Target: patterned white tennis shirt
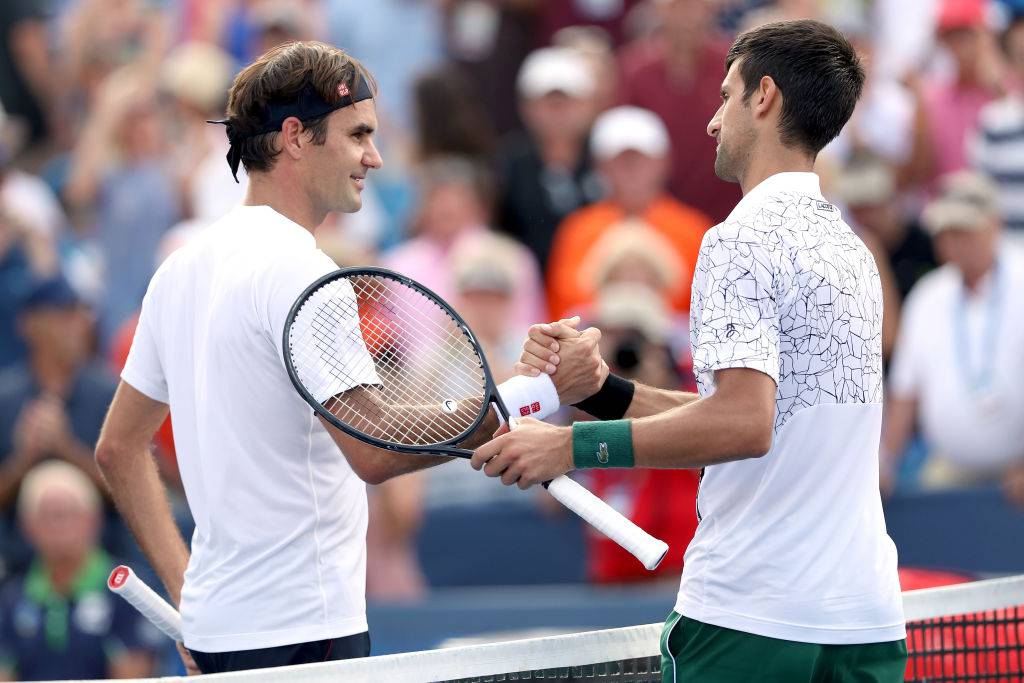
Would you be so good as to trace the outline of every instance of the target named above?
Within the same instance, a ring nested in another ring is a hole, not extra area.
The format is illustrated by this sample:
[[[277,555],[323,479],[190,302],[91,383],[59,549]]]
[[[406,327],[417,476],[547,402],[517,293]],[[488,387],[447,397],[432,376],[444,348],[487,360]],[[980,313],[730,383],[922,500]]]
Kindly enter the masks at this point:
[[[699,621],[764,636],[821,644],[856,644],[892,641],[906,637],[895,547],[886,532],[879,491],[878,453],[882,418],[882,296],[878,273],[871,253],[821,193],[814,173],[780,173],[768,178],[745,195],[726,221],[708,231],[702,243],[693,284],[691,315],[691,342],[700,395],[713,394],[717,369],[750,368],[768,374],[777,384],[773,445],[766,456],[706,467],[698,496],[699,527],[687,553],[675,611]]]

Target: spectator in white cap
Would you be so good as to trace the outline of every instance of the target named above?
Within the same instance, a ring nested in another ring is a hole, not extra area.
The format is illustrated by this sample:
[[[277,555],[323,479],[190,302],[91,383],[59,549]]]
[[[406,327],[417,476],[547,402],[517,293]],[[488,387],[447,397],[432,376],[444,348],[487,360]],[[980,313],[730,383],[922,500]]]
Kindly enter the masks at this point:
[[[712,221],[701,212],[668,195],[667,186],[670,170],[670,141],[665,125],[655,113],[635,107],[623,106],[604,112],[596,120],[591,137],[591,147],[597,166],[608,186],[609,194],[605,199],[582,208],[572,214],[561,224],[555,235],[547,271],[549,305],[556,316],[561,316],[591,302],[595,292],[579,274],[589,252],[611,228],[628,218],[637,218],[666,239],[682,264],[682,274],[670,296],[670,304],[678,312],[687,313],[694,265],[703,235]]]
[[[939,197],[926,207],[921,221],[932,236],[942,266],[919,280],[904,304],[900,334],[891,368],[882,445],[883,488],[892,488],[896,467],[917,422],[930,453],[922,473],[922,485],[932,488],[1001,482],[1009,498],[1024,506],[1024,398],[1019,389],[1024,376],[1024,306],[1016,294],[1024,289],[1024,251],[1001,238],[1003,225],[998,206],[998,187],[985,175],[963,171],[941,179]]]
[[[583,55],[570,48],[552,47],[537,50],[528,56],[521,67],[517,80],[520,113],[525,129],[510,136],[498,156],[502,194],[500,204],[499,224],[533,251],[542,267],[546,264],[554,231],[564,218],[579,207],[597,200],[602,194],[601,183],[592,169],[587,137],[595,112],[596,77],[589,62]]]

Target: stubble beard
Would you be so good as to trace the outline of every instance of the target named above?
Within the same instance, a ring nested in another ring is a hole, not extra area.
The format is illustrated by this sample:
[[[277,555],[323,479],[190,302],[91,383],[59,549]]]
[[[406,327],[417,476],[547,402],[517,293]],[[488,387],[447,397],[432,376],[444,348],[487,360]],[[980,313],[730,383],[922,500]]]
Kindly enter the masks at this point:
[[[736,167],[736,161],[730,153],[725,144],[720,142],[717,147],[714,168],[717,177],[727,182],[738,182],[738,176]]]

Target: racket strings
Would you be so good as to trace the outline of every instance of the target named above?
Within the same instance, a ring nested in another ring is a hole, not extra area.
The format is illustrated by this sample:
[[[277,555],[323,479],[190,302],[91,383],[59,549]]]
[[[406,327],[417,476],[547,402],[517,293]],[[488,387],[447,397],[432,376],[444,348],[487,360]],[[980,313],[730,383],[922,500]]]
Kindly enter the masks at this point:
[[[415,431],[418,426],[424,430],[420,436],[428,442],[434,442],[452,437],[453,429],[455,434],[461,433],[466,427],[465,420],[459,420],[456,415],[442,411],[432,416],[430,420],[414,419],[416,412],[410,412],[408,409],[422,404],[425,396],[433,391],[435,399],[432,403],[443,401],[444,397],[465,396],[480,392],[467,383],[457,384],[446,378],[431,373],[426,377],[419,377],[406,366],[402,365],[400,357],[394,364],[377,364],[378,373],[381,377],[381,399],[397,408],[395,415],[390,421],[396,429],[407,428]],[[478,411],[480,401],[478,399],[469,419],[471,423]],[[446,430],[429,429],[440,425]]]
[[[393,439],[403,428],[412,433],[417,442],[447,439],[447,434],[436,430],[418,429],[414,420],[395,421],[394,416],[383,416],[380,406],[386,402],[407,401],[416,397],[414,392],[393,392],[391,397],[381,396],[379,390],[376,395],[359,392],[348,392],[340,398],[329,399],[326,407],[352,426],[377,438]],[[347,315],[349,319],[356,319],[356,312],[352,298],[329,297],[318,311],[313,323],[321,348],[325,348],[323,342],[329,342],[329,335],[337,326],[337,322]],[[350,373],[346,365],[333,354],[328,353],[321,356],[331,374],[342,378],[346,384],[351,384]],[[382,388],[399,386],[387,381],[387,372],[380,372],[383,376]],[[378,359],[384,359],[390,352],[378,348]],[[370,363],[370,356],[363,354],[362,365]],[[348,302],[343,308],[338,305],[339,300]],[[385,363],[376,363],[382,369],[389,367]],[[378,337],[386,336],[379,334],[382,328],[377,324]],[[365,336],[369,336],[364,326],[362,331]],[[395,427],[394,431],[388,431],[388,427]]]
[[[292,323],[289,351],[300,380],[316,398],[323,398],[323,406],[344,423],[369,436],[400,445],[429,445],[449,441],[467,433],[483,410],[487,382],[477,348],[463,327],[430,297],[400,281],[378,275],[365,274],[331,280],[309,296]]]
[[[377,363],[378,371],[393,375],[393,381],[382,380],[382,387],[393,390],[392,403],[418,406],[427,400],[431,406],[442,406],[442,411],[432,410],[426,420],[398,422],[397,427],[411,429],[412,435],[420,437],[416,443],[437,441],[438,427],[442,427],[441,440],[446,440],[465,431],[473,422],[482,406],[484,383],[482,366],[474,346],[458,324],[431,299],[398,283],[368,277],[362,282],[367,288],[357,287],[357,296],[369,305],[364,307],[361,318],[364,337],[380,336],[383,320],[386,333],[398,328],[406,332],[393,359],[394,363]],[[416,435],[417,428],[424,430]]]

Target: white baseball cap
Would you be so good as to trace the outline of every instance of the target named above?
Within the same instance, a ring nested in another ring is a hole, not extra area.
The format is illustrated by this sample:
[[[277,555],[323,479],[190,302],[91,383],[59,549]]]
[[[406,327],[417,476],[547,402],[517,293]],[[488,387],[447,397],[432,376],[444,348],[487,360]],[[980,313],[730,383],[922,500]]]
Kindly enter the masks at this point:
[[[536,50],[528,55],[519,70],[517,82],[519,93],[526,98],[537,98],[553,92],[559,91],[574,97],[588,97],[596,91],[595,78],[585,57],[573,49],[560,47],[548,47]]]
[[[670,151],[670,141],[666,127],[659,116],[648,110],[632,106],[621,106],[604,112],[596,119],[591,136],[591,149],[596,159],[610,159],[628,150],[633,150],[651,157],[662,157]]]

